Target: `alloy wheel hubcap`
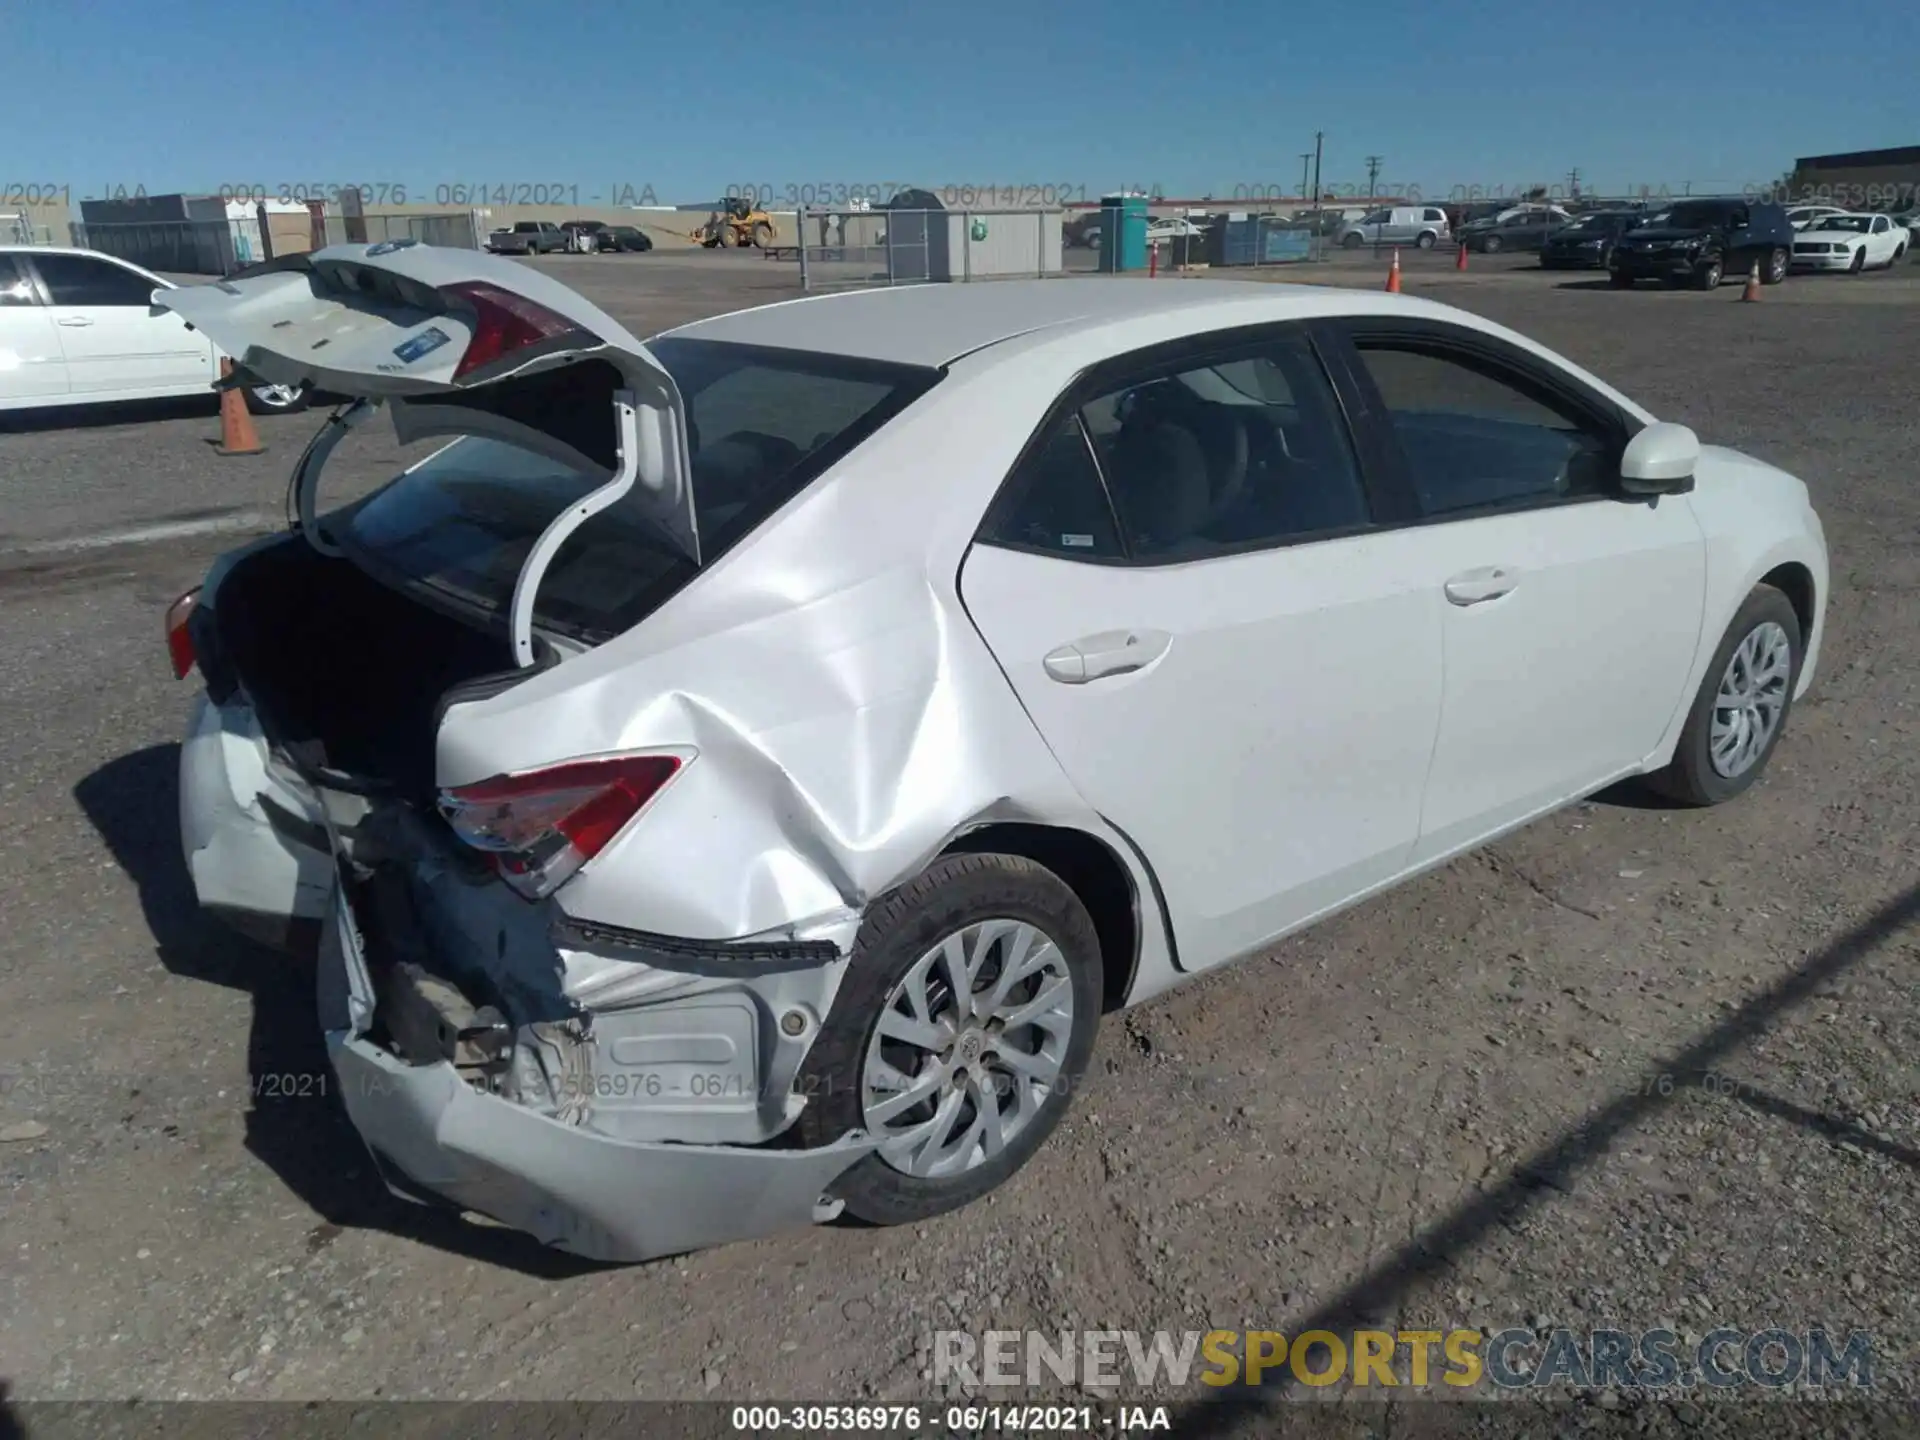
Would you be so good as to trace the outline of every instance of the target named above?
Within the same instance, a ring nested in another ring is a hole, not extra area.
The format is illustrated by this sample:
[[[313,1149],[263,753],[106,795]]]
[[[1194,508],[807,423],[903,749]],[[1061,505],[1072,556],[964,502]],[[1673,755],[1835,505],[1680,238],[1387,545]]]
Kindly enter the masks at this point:
[[[917,1177],[940,1178],[967,1171],[1000,1155],[1062,1087],[1062,1073],[1075,1022],[1072,979],[1059,946],[1036,926],[998,917],[963,927],[923,954],[890,992],[868,1044],[862,1067],[862,1110],[867,1126],[881,1141],[878,1154],[892,1168]]]
[[[1781,625],[1768,621],[1753,629],[1735,650],[1722,677],[1714,703],[1709,738],[1709,758],[1715,772],[1726,779],[1736,779],[1754,766],[1774,737],[1785,709],[1792,662],[1791,644]]]
[[[295,388],[284,385],[268,385],[255,388],[254,393],[261,402],[273,406],[286,406],[293,402],[297,394]]]

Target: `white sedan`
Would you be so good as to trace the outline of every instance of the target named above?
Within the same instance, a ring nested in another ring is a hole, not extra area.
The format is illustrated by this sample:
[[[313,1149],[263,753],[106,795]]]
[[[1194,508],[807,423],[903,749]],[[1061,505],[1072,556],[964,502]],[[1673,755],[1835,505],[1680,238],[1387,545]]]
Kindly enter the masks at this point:
[[[1146,236],[1149,244],[1167,242],[1177,239],[1202,239],[1206,232],[1192,220],[1182,217],[1162,217],[1150,221],[1147,227]]]
[[[1843,271],[1857,274],[1864,270],[1890,267],[1904,257],[1911,239],[1909,231],[1884,214],[1844,213],[1822,217],[1794,237],[1791,262],[1794,269],[1817,271]]]
[[[264,378],[359,397],[320,436],[293,476],[298,527],[226,556],[167,616],[175,672],[205,680],[181,757],[185,861],[202,903],[265,936],[318,932],[321,1020],[347,1110],[399,1191],[430,1191],[577,1253],[611,1260],[656,1256],[838,1216],[915,1222],[985,1195],[1033,1156],[1084,1083],[1100,1015],[1154,996],[1611,784],[1636,776],[1693,806],[1731,800],[1759,779],[1816,667],[1830,576],[1822,528],[1801,480],[1666,422],[1542,346],[1469,313],[1407,296],[1221,281],[1158,288],[1112,279],[911,287],[767,306],[641,339],[544,273],[468,251],[340,246],[285,272],[162,297]],[[401,438],[449,442],[369,496],[329,511],[318,498],[329,449],[382,407]]]
[[[221,354],[206,338],[154,303],[155,292],[174,289],[174,283],[122,259],[86,250],[42,246],[0,246],[0,411],[208,394],[220,375]],[[258,384],[243,390],[250,409],[259,414],[298,411],[306,401],[305,390],[277,384]]]

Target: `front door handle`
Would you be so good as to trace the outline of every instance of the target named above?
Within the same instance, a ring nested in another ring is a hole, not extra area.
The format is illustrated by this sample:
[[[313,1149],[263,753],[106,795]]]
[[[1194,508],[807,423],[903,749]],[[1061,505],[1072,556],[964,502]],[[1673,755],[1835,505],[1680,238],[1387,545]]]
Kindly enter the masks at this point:
[[[1043,666],[1050,677],[1062,683],[1077,684],[1145,669],[1167,652],[1172,640],[1171,634],[1153,630],[1134,629],[1101,632],[1055,648],[1044,657]]]
[[[1490,566],[1464,572],[1449,579],[1443,587],[1447,598],[1454,605],[1468,606],[1499,598],[1509,593],[1518,585],[1518,572],[1511,566]]]
[[[71,328],[81,328],[93,326],[94,322],[91,318],[82,316],[60,318],[56,323],[61,326]]]

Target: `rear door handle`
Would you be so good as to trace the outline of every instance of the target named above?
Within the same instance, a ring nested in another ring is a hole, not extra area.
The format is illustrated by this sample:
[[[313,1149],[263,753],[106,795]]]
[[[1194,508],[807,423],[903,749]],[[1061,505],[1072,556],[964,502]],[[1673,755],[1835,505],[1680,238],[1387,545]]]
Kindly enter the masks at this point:
[[[1139,671],[1156,662],[1170,647],[1172,635],[1160,631],[1135,629],[1101,632],[1055,648],[1044,657],[1043,666],[1050,677],[1062,683],[1081,684],[1107,677]]]
[[[71,328],[81,328],[93,326],[94,322],[90,317],[62,317],[56,323],[61,326]]]
[[[1445,583],[1444,590],[1449,601],[1455,605],[1468,606],[1499,598],[1509,593],[1518,585],[1518,572],[1511,566],[1490,566],[1467,571],[1453,577]]]

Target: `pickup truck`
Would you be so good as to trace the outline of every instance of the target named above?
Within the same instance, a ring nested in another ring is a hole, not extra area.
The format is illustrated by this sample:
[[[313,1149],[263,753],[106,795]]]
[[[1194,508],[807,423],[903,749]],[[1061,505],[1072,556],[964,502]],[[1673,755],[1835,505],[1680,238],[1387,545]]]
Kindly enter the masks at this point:
[[[496,229],[489,234],[486,247],[490,252],[500,254],[542,254],[564,252],[572,247],[572,235],[556,223],[545,221],[519,221],[508,228]]]

